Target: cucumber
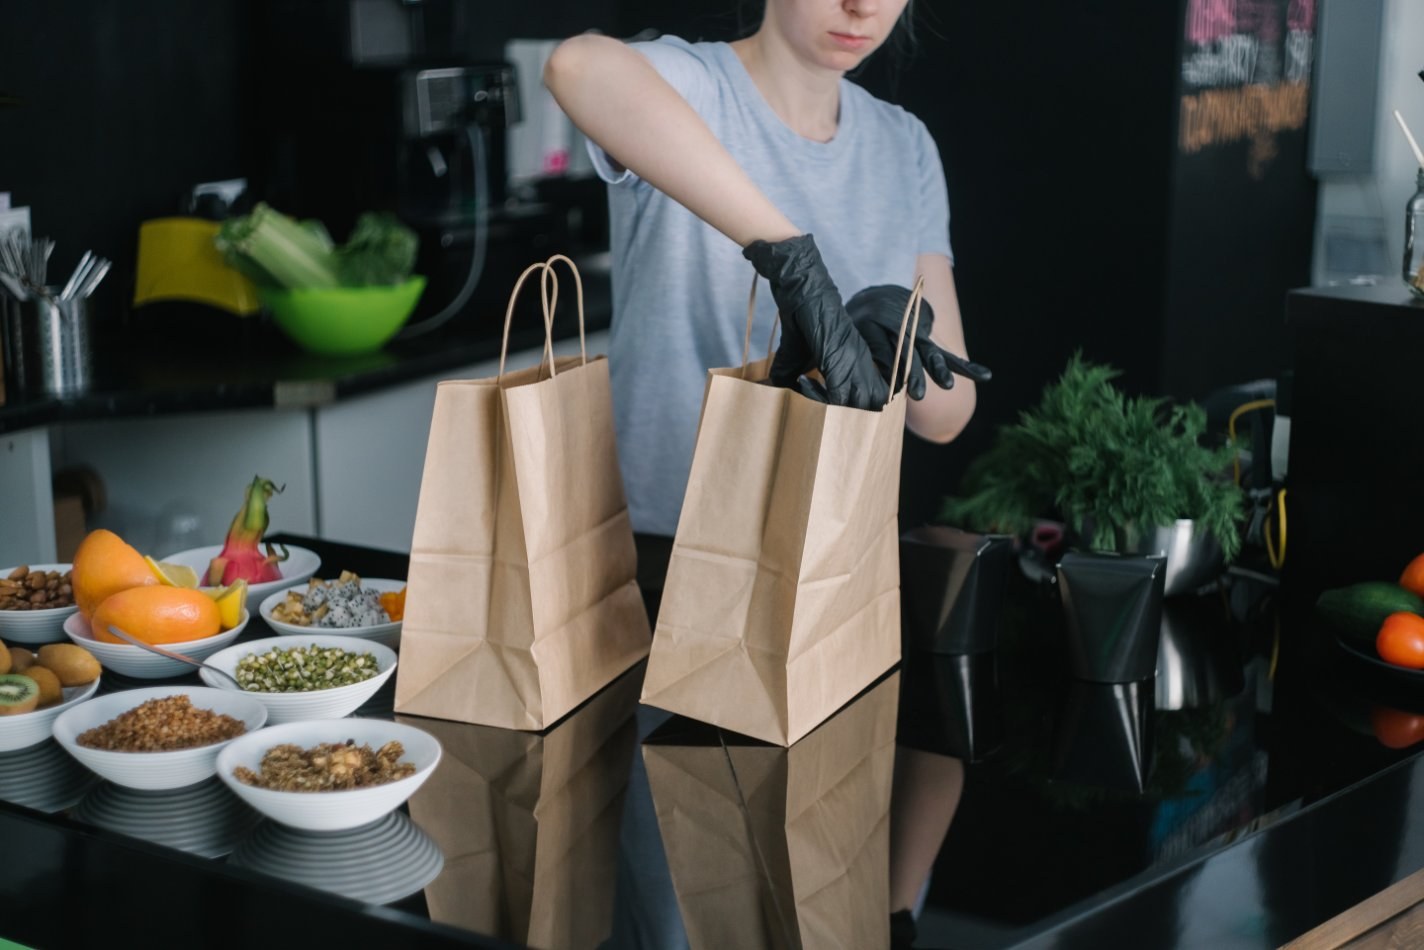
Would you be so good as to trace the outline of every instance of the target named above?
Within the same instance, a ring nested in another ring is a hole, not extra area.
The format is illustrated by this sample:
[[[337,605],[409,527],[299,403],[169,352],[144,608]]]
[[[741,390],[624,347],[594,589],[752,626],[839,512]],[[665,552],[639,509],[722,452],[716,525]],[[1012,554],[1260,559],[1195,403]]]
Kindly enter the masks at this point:
[[[1409,612],[1424,615],[1424,599],[1394,583],[1369,581],[1325,591],[1319,597],[1316,603],[1317,613],[1341,633],[1356,643],[1367,644],[1372,648],[1380,626],[1387,616],[1396,612]]]

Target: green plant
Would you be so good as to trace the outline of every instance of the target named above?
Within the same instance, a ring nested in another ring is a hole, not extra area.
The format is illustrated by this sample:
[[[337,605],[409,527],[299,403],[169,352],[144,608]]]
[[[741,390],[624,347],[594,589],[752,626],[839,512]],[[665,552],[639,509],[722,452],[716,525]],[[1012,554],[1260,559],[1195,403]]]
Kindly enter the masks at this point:
[[[1037,406],[1021,414],[1018,423],[1001,428],[991,448],[971,463],[958,495],[946,500],[941,519],[974,530],[1023,534],[1038,517],[1057,515],[1094,550],[1122,550],[1134,543],[1141,532],[1188,518],[1217,541],[1228,561],[1238,554],[1245,499],[1229,475],[1234,449],[1229,445],[1205,445],[1206,414],[1197,404],[1172,405],[1162,398],[1127,397],[1112,383],[1119,371],[1085,361],[1080,353],[1073,355],[1060,378],[1046,387]]]

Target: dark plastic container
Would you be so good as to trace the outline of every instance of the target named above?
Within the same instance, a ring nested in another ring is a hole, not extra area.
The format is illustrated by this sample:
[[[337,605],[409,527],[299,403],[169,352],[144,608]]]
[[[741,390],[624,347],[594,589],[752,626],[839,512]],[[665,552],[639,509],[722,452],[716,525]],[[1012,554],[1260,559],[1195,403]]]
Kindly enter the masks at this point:
[[[1118,683],[1139,681],[1155,676],[1158,655],[1166,568],[1165,557],[1072,551],[1065,554],[1057,566],[1058,587],[1065,615],[1070,672],[1073,677],[1093,682]]]
[[[913,650],[953,655],[990,652],[996,648],[1004,588],[1015,553],[1012,536],[976,534],[949,526],[927,525],[903,533],[900,540],[902,631],[906,653]]]

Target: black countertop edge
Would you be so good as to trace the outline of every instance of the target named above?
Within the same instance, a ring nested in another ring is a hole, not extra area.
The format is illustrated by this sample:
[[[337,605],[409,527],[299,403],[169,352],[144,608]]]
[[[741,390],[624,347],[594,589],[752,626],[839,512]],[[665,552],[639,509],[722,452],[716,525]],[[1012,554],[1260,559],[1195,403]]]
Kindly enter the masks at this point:
[[[139,937],[146,946],[306,948],[327,945],[370,946],[419,949],[461,947],[512,950],[517,946],[385,907],[376,908],[310,887],[148,843],[8,803],[0,811],[0,841],[33,859],[0,863],[0,934],[28,946],[96,946]],[[174,874],[176,863],[190,873]]]
[[[1408,818],[1424,806],[1424,755],[1415,755],[1242,837],[1223,848],[1095,896],[1088,905],[1068,909],[1046,928],[1014,946],[1023,950],[1094,950],[1106,946],[1144,946],[1175,947],[1220,946],[1275,948],[1294,939],[1424,867],[1424,829],[1413,828]],[[1222,894],[1240,890],[1247,881],[1256,884],[1255,896],[1247,895],[1238,907],[1223,906]],[[1170,943],[1163,921],[1198,927]],[[1380,846],[1384,836],[1398,847]]]
[[[100,388],[76,396],[27,398],[0,407],[0,434],[59,423],[255,408],[297,409],[317,407],[500,357],[501,339],[488,333],[473,335],[454,330],[392,343],[376,353],[349,357],[323,357],[304,353],[282,340],[275,354],[249,352],[222,366],[199,366],[177,373],[170,368],[190,361],[193,351],[175,351],[154,355],[134,370],[159,382]],[[541,326],[516,327],[510,332],[509,353],[541,347],[545,337]],[[586,313],[585,334],[592,334],[609,328],[612,310],[597,306]],[[562,315],[553,324],[555,342],[578,338],[577,318]],[[112,360],[124,361],[126,354],[110,354]]]

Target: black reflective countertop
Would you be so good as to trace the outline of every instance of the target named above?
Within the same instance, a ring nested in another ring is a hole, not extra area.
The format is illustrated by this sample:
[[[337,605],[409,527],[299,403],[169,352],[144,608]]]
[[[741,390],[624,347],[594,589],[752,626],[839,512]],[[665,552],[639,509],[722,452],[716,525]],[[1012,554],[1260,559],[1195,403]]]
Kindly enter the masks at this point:
[[[442,764],[393,821],[413,825],[440,850],[438,874],[362,829],[337,842],[356,858],[340,876],[314,846],[274,856],[268,831],[215,781],[157,801],[94,780],[52,743],[0,755],[0,835],[12,859],[0,863],[0,936],[35,947],[92,946],[124,934],[151,946],[292,946],[344,942],[354,946],[723,947],[886,947],[893,904],[917,909],[918,947],[1276,947],[1424,866],[1424,833],[1407,819],[1424,790],[1424,767],[1414,754],[1424,733],[1424,692],[1406,677],[1381,678],[1275,603],[1272,587],[1240,574],[1226,593],[1167,600],[1158,678],[1128,685],[1075,682],[1065,674],[1056,591],[1012,571],[996,650],[965,656],[913,652],[808,737],[784,750],[637,705],[642,667],[635,667],[543,734],[400,716],[441,740]],[[346,569],[371,577],[405,577],[405,555],[291,537],[322,555],[320,576]],[[393,717],[389,684],[356,715]],[[152,684],[105,674],[105,690]],[[241,639],[269,635],[255,618]]]

